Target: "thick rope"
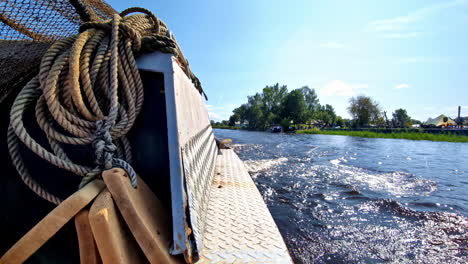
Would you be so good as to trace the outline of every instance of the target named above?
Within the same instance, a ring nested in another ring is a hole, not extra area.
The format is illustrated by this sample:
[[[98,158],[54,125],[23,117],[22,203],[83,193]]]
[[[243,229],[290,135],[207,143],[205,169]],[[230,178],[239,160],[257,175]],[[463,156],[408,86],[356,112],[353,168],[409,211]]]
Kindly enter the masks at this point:
[[[137,187],[137,176],[131,165],[131,148],[125,134],[131,129],[142,107],[144,95],[142,82],[136,65],[135,56],[144,52],[156,50],[174,54],[185,72],[199,90],[203,94],[199,81],[192,73],[175,40],[167,29],[166,25],[145,8],[130,8],[119,14],[115,14],[112,19],[103,23],[90,22],[83,24],[78,35],[63,39],[53,44],[42,58],[39,74],[28,83],[17,96],[10,113],[10,124],[8,132],[8,145],[11,159],[24,183],[39,196],[55,204],[61,203],[61,199],[48,192],[32,179],[22,158],[19,149],[20,142],[41,158],[58,167],[83,177],[80,188],[100,175],[102,171],[115,167],[119,167],[127,170],[132,186]],[[34,109],[36,122],[46,135],[48,146],[43,146],[28,131],[24,121],[25,113],[29,109]],[[71,146],[91,146],[94,151],[94,164],[77,164],[66,151],[74,151]],[[145,13],[126,16],[134,12]]]

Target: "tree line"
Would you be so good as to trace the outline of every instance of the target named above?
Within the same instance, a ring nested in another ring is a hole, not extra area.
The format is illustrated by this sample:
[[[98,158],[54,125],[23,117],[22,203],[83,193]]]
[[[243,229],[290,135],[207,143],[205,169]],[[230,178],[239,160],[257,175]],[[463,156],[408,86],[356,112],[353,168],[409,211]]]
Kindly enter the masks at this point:
[[[352,97],[349,101],[348,111],[352,117],[350,124],[350,126],[355,128],[372,126],[379,127],[384,127],[405,128],[410,127],[414,124],[421,124],[421,122],[417,120],[411,119],[406,110],[401,108],[395,110],[392,114],[392,118],[388,120],[386,112],[382,110],[379,104],[374,100],[367,96],[361,95],[356,97]]]
[[[323,105],[319,103],[319,100],[315,89],[306,86],[288,91],[287,85],[280,85],[277,83],[263,88],[262,92],[247,97],[247,102],[234,109],[229,119],[216,124],[221,125],[235,126],[237,124],[244,124],[248,130],[265,130],[274,125],[279,125],[286,129],[293,127],[309,127],[313,126],[322,128],[325,127],[351,127],[355,128],[372,126],[381,127],[409,127],[414,123],[421,123],[416,120],[412,120],[404,109],[396,109],[389,121],[384,113],[378,103],[368,96],[361,95],[350,99],[348,109],[352,119],[344,119],[336,114],[333,106],[327,104]]]

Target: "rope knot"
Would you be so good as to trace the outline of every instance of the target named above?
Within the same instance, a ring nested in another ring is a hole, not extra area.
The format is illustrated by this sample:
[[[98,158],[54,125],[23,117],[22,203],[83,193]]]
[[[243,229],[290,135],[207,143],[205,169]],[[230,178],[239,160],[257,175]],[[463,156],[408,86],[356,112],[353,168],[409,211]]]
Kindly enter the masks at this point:
[[[107,120],[100,120],[96,122],[96,130],[94,135],[94,139],[92,143],[95,153],[95,162],[97,166],[94,170],[90,171],[83,179],[83,180],[80,184],[80,188],[85,185],[98,175],[104,170],[107,170],[116,167],[126,170],[130,178],[131,184],[135,189],[137,186],[137,177],[136,173],[131,165],[126,161],[122,159],[116,158],[114,156],[115,151],[117,150],[117,146],[113,142],[112,136],[110,132],[114,122],[110,122]]]
[[[95,163],[104,169],[108,169],[112,168],[114,152],[116,151],[117,147],[113,142],[112,136],[110,132],[111,125],[105,120],[100,120],[96,122],[96,129],[93,142],[92,143],[95,153]]]

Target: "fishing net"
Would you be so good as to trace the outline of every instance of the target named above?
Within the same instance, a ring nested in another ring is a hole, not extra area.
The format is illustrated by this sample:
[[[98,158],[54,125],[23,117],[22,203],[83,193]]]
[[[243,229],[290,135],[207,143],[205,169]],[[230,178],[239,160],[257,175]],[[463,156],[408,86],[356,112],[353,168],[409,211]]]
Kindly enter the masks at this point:
[[[12,92],[20,90],[37,72],[42,56],[54,41],[78,33],[78,28],[83,22],[108,20],[116,12],[111,6],[100,0],[0,0],[0,103]]]

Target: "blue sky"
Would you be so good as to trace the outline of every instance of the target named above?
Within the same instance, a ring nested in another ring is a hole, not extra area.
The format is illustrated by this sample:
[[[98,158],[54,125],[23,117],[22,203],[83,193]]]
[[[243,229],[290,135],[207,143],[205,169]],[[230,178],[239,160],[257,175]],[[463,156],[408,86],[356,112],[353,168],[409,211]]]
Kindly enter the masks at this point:
[[[349,117],[347,109],[349,97],[361,94],[371,96],[389,113],[400,107],[406,109],[411,117],[423,120],[443,113],[452,116],[456,115],[458,105],[462,105],[462,115],[468,116],[468,0],[407,0],[375,1],[371,0],[341,1],[326,0],[316,1],[237,0],[233,1],[210,0],[206,1],[133,1],[109,0],[109,4],[119,11],[131,6],[145,7],[154,13],[167,24],[176,37],[195,74],[199,77],[209,98],[207,104],[211,118],[216,120],[227,119],[233,109],[246,101],[246,97],[260,91],[264,86],[276,83],[286,84],[290,90],[306,85],[317,90],[321,104],[332,104],[340,116]]]

